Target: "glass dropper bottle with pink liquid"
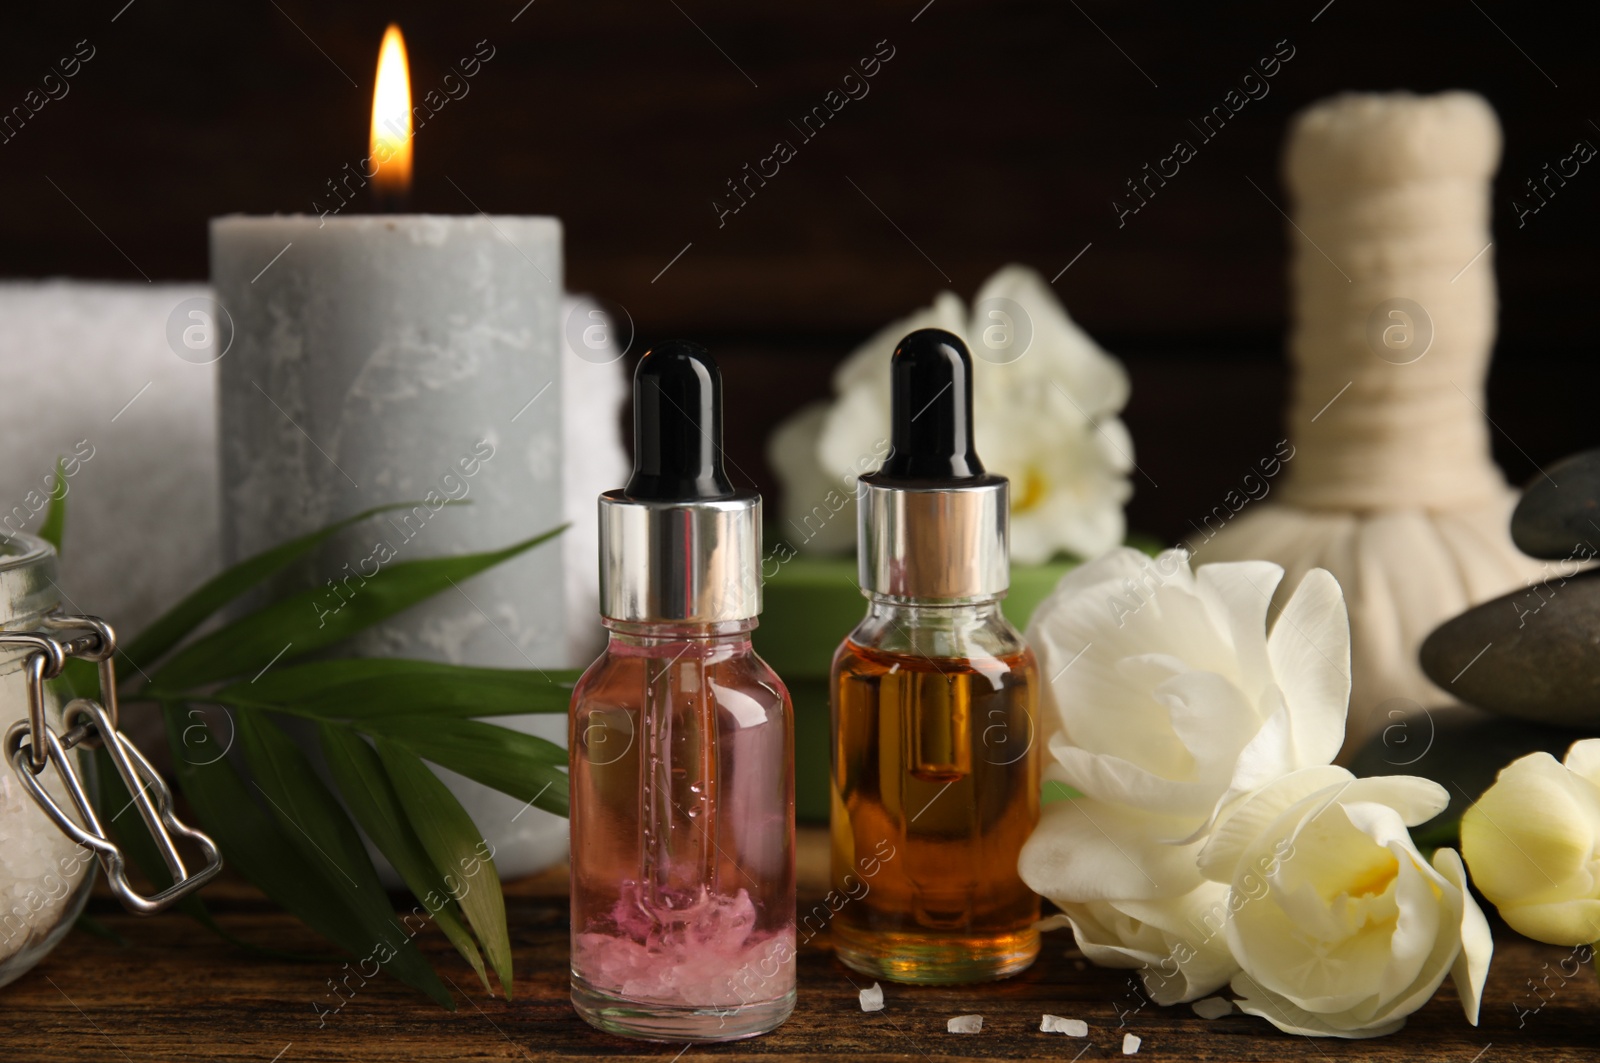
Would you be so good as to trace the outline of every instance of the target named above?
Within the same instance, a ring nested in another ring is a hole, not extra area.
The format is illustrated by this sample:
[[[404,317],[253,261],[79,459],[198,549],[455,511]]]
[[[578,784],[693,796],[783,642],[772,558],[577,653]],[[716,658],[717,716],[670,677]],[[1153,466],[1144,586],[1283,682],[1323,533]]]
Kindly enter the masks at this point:
[[[600,610],[609,633],[607,649],[575,686],[570,715],[572,999],[578,1014],[601,1030],[646,1039],[685,1042],[733,1040],[770,1031],[789,1017],[795,1003],[795,933],[792,705],[782,682],[754,652],[749,638],[760,609],[760,495],[734,490],[722,466],[720,372],[711,356],[696,344],[676,341],[646,352],[634,376],[635,468],[627,487],[600,496]]]

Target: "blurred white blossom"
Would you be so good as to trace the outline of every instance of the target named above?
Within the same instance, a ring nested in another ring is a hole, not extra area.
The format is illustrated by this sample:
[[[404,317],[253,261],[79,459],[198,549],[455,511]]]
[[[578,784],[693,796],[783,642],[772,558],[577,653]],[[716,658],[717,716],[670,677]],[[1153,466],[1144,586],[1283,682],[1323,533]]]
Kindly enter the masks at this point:
[[[915,329],[938,327],[962,337],[974,354],[974,410],[977,451],[986,468],[1011,479],[1011,556],[1020,563],[1042,563],[1061,551],[1087,559],[1120,544],[1125,536],[1124,504],[1132,493],[1133,443],[1119,416],[1130,395],[1126,370],[1071,320],[1044,280],[1032,269],[1014,265],[1001,269],[982,286],[970,311],[954,293],[939,293],[933,304],[883,328],[850,356],[834,375],[834,402],[802,410],[776,432],[768,452],[783,482],[783,532],[798,549],[810,552],[842,551],[854,544],[854,479],[882,463],[890,433],[890,357],[899,340]],[[845,509],[835,510],[827,493],[843,499]]]

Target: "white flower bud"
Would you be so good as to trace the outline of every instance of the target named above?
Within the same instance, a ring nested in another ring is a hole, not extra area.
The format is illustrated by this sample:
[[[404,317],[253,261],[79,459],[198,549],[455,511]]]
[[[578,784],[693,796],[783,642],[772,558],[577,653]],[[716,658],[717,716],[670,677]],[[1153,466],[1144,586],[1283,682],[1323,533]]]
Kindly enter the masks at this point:
[[[1495,782],[1464,815],[1461,826],[1462,851],[1478,888],[1496,907],[1508,925],[1521,934],[1546,943],[1578,946],[1600,941],[1600,738],[1574,742],[1562,764],[1543,751],[1523,757],[1503,769]]]

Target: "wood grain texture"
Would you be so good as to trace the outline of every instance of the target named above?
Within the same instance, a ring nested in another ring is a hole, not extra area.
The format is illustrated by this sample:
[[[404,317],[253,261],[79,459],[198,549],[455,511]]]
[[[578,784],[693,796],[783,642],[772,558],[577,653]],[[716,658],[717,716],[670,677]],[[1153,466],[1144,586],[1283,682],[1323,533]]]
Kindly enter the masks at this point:
[[[846,1058],[862,1061],[978,1059],[1067,1060],[1120,1058],[1124,1032],[1143,1038],[1139,1059],[1238,1061],[1434,1060],[1467,1063],[1528,1059],[1562,1062],[1600,1059],[1600,992],[1591,969],[1567,980],[1560,971],[1571,950],[1539,945],[1501,932],[1478,1029],[1467,1025],[1448,985],[1395,1036],[1358,1043],[1285,1035],[1250,1017],[1201,1020],[1186,1007],[1162,1008],[1143,1002],[1123,972],[1086,965],[1063,932],[1050,934],[1039,962],[1022,976],[994,986],[945,989],[886,986],[886,1010],[864,1015],[855,997],[862,980],[833,960],[824,934],[801,951],[799,1004],[792,1019],[772,1035],[731,1045],[695,1047],[634,1042],[596,1032],[575,1016],[566,998],[567,923],[564,868],[507,889],[519,995],[511,1003],[488,997],[440,936],[431,932],[417,940],[460,991],[461,1007],[447,1013],[388,978],[357,985],[352,999],[320,1023],[312,1002],[331,1006],[326,979],[341,975],[341,960],[301,963],[260,958],[234,948],[183,917],[137,920],[98,897],[92,910],[128,942],[126,948],[76,931],[34,971],[0,993],[0,1061],[171,1063],[331,1061],[539,1061],[585,1056],[654,1061],[761,1058],[776,1061]],[[231,933],[280,948],[321,952],[320,941],[241,882],[225,880],[207,892],[219,920]],[[821,896],[825,838],[808,830],[802,844],[801,903],[808,906]],[[1085,1040],[1037,1032],[1043,1012],[1084,1019],[1091,1027]],[[985,1027],[978,1036],[945,1033],[948,1016],[982,1013]]]

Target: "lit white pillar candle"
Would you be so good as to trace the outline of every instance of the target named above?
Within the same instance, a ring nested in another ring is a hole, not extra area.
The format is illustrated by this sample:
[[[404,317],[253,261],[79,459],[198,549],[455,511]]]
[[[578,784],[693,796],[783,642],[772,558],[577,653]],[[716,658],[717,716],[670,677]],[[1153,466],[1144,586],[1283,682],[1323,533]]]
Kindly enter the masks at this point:
[[[297,579],[341,579],[318,608],[334,610],[382,565],[500,548],[562,522],[560,339],[562,278],[561,225],[554,217],[382,215],[223,217],[210,224],[218,342],[229,344],[219,363],[222,548],[228,564],[373,506],[410,499],[425,504],[356,526],[333,538]],[[567,654],[561,544],[557,540],[501,565],[364,633],[350,644],[350,652],[519,668],[564,666]],[[505,796],[453,777],[451,784],[495,845],[501,874],[515,874],[549,862],[564,851],[565,825]],[[565,721],[532,719],[525,728],[557,738]],[[308,631],[322,616],[308,612]]]

